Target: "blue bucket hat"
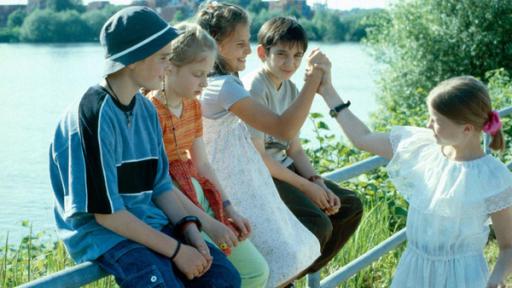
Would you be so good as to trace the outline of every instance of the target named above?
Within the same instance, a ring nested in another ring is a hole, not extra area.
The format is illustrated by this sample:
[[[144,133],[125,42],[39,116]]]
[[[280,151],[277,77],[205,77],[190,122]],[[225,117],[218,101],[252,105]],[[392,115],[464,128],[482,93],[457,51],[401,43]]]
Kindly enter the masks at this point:
[[[128,65],[144,59],[150,56],[165,46],[179,35],[180,33],[163,20],[161,17],[148,7],[137,6],[133,6],[122,9],[112,16],[103,26],[100,35],[100,42],[105,50],[105,58],[104,77],[120,70]]]

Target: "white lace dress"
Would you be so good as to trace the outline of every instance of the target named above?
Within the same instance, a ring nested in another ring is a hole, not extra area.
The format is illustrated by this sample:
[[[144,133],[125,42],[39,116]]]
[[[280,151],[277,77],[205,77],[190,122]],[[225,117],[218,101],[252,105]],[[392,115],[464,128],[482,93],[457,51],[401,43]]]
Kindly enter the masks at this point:
[[[453,161],[445,157],[435,139],[431,130],[411,127],[395,127],[390,134],[394,155],[387,167],[390,177],[397,189],[408,201],[410,206],[407,221],[407,247],[401,258],[392,283],[392,287],[454,288],[458,287],[471,288],[484,288],[488,279],[488,269],[483,254],[483,250],[488,238],[490,219],[489,215],[512,205],[512,175],[503,163],[489,155],[470,161]]]
[[[228,113],[227,115],[215,120],[204,118],[204,140],[206,144],[210,162],[232,204],[237,208],[240,213],[249,219],[253,229],[251,240],[269,264],[270,272],[268,287],[276,287],[305,269],[314,262],[320,254],[320,246],[316,237],[306,228],[301,224],[282,201],[276,189],[270,174],[259,154],[251,142],[249,133],[245,125],[235,115]]]

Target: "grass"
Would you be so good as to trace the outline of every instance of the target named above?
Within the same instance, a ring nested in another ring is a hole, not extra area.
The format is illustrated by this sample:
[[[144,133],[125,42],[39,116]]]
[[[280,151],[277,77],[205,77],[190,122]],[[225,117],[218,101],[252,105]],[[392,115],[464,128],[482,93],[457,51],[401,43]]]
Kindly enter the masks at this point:
[[[34,235],[31,226],[26,222],[22,225],[27,227],[29,231],[27,236],[23,237],[19,243],[15,245],[9,242],[9,235],[7,234],[5,241],[0,249],[0,287],[14,287],[54,273],[75,265],[73,261],[69,258],[62,242],[60,241],[54,241],[55,236],[50,236],[45,232],[40,232]],[[111,276],[84,287],[92,288],[117,287]]]
[[[52,237],[43,232],[32,236],[32,229],[28,226],[29,230],[27,235],[16,245],[10,244],[8,234],[3,245],[0,249],[0,287],[13,287],[59,271],[75,265],[68,256],[61,241],[52,241]],[[322,278],[327,276],[391,236],[400,227],[390,228],[389,224],[393,216],[389,209],[387,204],[383,201],[368,207],[358,230],[347,244],[328,266],[321,271]],[[386,254],[380,259],[361,271],[346,282],[337,286],[344,288],[352,287],[361,288],[372,288],[389,287],[394,271],[405,245],[400,245],[398,248]],[[490,241],[485,250],[485,254],[491,268],[495,263],[499,250],[495,241]],[[108,277],[85,286],[91,288],[117,287],[112,277]],[[297,282],[297,287],[307,287],[305,278]],[[512,277],[509,277],[507,284],[512,286]]]
[[[381,202],[366,210],[359,228],[353,236],[340,252],[321,272],[321,277],[323,278],[339,269],[354,259],[363,254],[391,236],[398,228],[390,230],[389,226],[391,215],[385,202]],[[393,273],[403,249],[404,245],[400,245],[398,248],[386,254],[378,261],[373,263],[369,266],[361,271],[346,282],[339,285],[338,287],[389,287]],[[299,287],[307,287],[305,278],[296,285]]]

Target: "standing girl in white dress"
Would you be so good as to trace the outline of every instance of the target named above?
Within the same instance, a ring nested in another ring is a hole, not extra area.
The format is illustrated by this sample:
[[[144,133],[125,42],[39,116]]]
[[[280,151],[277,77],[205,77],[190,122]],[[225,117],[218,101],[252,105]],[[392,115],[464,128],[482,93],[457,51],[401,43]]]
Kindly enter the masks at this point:
[[[407,225],[407,248],[402,256],[392,283],[392,287],[459,288],[504,287],[504,283],[512,268],[512,175],[505,165],[490,155],[486,155],[481,146],[481,131],[492,135],[491,149],[501,150],[504,146],[500,120],[497,112],[492,110],[488,92],[484,84],[472,77],[464,76],[445,80],[430,92],[427,101],[430,118],[427,129],[415,127],[393,127],[390,133],[374,133],[346,108],[339,111],[336,118],[350,141],[358,148],[381,156],[391,160],[387,167],[390,178],[398,190],[409,202]],[[492,221],[500,251],[498,259],[490,276],[483,252],[489,233],[490,219]],[[341,100],[330,84],[322,95],[331,109],[347,103]]]
[[[285,139],[289,139],[295,136],[307,117],[314,96],[318,88],[325,68],[330,64],[325,56],[316,49],[309,59],[310,68],[306,76],[306,81],[298,99],[283,115],[277,115],[250,97],[237,76],[238,72],[244,70],[246,56],[251,52],[249,40],[249,22],[246,12],[238,6],[212,2],[202,7],[198,15],[198,24],[204,29],[218,42],[219,58],[215,65],[215,74],[208,77],[208,85],[201,97],[201,103],[204,119],[204,137],[210,162],[224,188],[225,192],[235,207],[239,208],[249,220],[253,229],[251,240],[265,258],[269,266],[270,274],[267,286],[274,287],[285,285],[301,272],[310,266],[320,254],[320,245],[315,236],[299,222],[283,202],[280,197],[269,172],[253,144],[244,122],[267,133]]]

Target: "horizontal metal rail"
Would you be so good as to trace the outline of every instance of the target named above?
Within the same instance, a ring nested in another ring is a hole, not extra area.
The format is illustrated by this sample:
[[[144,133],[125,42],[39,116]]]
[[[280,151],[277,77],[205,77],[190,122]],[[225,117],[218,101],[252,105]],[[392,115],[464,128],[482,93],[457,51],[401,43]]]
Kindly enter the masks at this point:
[[[68,288],[80,287],[82,286],[98,280],[108,275],[97,265],[91,262],[86,262],[75,266],[58,272],[25,284],[19,287],[44,288],[50,287],[61,288]]]
[[[320,282],[320,287],[327,288],[336,287],[339,283],[348,279],[370,264],[378,260],[381,256],[390,251],[402,243],[406,241],[406,232],[405,228],[404,228],[387,239],[364,254],[327,277]]]

